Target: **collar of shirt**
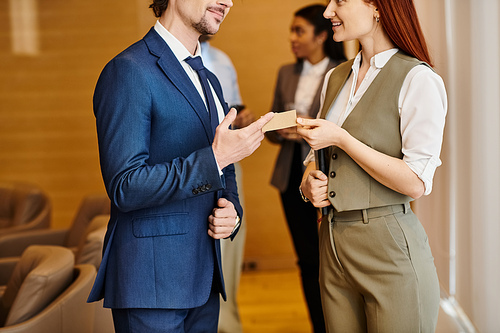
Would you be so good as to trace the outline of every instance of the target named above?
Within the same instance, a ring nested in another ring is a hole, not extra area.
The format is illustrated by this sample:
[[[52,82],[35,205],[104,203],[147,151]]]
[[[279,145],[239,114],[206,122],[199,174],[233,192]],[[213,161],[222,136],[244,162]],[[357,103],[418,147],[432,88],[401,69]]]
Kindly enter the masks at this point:
[[[168,45],[174,54],[177,59],[182,63],[184,59],[190,56],[194,57],[197,56],[201,56],[201,49],[199,41],[194,55],[192,55],[182,43],[173,35],[157,20],[154,27],[155,31],[162,37]]]
[[[400,50],[397,48],[393,48],[379,53],[373,56],[370,60],[370,67],[373,67],[379,69],[383,68],[385,65],[393,55],[397,53]],[[361,57],[361,50],[356,56],[353,63],[352,68],[356,73],[359,71],[359,68],[361,64],[362,55]]]
[[[207,59],[207,62],[211,61],[210,53],[209,51],[211,46],[209,42],[208,41],[204,41],[206,42],[200,43],[200,51],[203,58],[203,59]]]
[[[313,65],[308,60],[304,59],[303,62],[303,67],[301,75],[319,75],[323,76],[328,66],[328,64],[330,60],[328,57],[326,57],[319,62]]]
[[[157,21],[154,27],[155,31],[161,36],[168,45],[192,81],[205,104],[207,104],[198,75],[184,59],[190,56],[194,57],[199,56],[201,57],[201,47],[199,41],[194,55],[192,55],[182,43],[173,35],[158,21]],[[224,117],[224,110],[213,88],[209,82],[216,105],[218,113],[219,123]],[[217,162],[220,177],[223,174]],[[207,110],[208,112],[208,105]]]

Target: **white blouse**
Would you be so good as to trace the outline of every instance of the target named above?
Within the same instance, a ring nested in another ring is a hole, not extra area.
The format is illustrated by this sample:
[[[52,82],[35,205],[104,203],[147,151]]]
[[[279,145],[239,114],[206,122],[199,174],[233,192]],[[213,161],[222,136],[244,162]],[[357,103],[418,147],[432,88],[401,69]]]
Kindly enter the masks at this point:
[[[310,108],[313,102],[315,96],[327,70],[330,59],[326,56],[324,59],[314,65],[304,59],[303,62],[303,66],[297,87],[294,99],[295,108],[298,116],[308,116]]]
[[[447,97],[444,83],[440,76],[427,66],[419,65],[411,69],[405,79],[401,88],[398,103],[400,118],[400,129],[402,137],[402,146],[403,160],[418,177],[425,183],[425,195],[430,194],[432,190],[433,178],[436,168],[441,165],[440,155],[447,109]],[[377,54],[370,59],[370,67],[356,93],[354,93],[357,81],[361,60],[361,52],[357,55],[352,66],[352,73],[327,114],[326,119],[341,126],[354,108],[375,78],[391,57],[400,50],[392,49]],[[334,69],[326,74],[321,96],[321,110],[325,98],[327,83]],[[303,164],[307,164],[315,159],[311,151]]]

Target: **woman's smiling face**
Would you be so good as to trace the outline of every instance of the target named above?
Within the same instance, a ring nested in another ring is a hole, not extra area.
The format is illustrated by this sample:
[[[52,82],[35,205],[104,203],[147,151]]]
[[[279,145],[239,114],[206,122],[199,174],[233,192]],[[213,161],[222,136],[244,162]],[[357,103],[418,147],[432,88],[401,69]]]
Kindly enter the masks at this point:
[[[375,15],[376,11],[375,7],[369,2],[362,0],[331,0],[323,16],[332,22],[332,29],[334,33],[334,41],[345,41],[357,39],[360,39],[373,33],[376,27]]]

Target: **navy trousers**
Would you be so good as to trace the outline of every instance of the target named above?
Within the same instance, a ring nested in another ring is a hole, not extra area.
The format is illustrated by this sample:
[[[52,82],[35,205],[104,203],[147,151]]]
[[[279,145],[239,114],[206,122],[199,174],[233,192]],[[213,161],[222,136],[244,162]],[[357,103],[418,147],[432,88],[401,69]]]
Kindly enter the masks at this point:
[[[217,333],[219,310],[220,303],[218,288],[213,288],[208,300],[205,304],[197,308],[187,309],[112,309],[113,319],[116,333],[191,333]]]

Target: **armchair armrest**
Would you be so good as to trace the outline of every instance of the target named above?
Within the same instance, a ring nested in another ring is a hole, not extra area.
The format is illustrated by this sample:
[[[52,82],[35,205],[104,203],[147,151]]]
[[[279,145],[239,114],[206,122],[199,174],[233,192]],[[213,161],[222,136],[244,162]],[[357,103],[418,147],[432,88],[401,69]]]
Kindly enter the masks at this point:
[[[5,286],[8,282],[13,272],[16,265],[20,259],[19,257],[11,257],[9,258],[0,258],[0,287]]]
[[[69,229],[51,230],[41,229],[43,230],[35,230],[14,234],[5,235],[0,237],[0,258],[5,257],[19,257],[28,246],[33,245],[51,245],[64,246],[65,240]]]

